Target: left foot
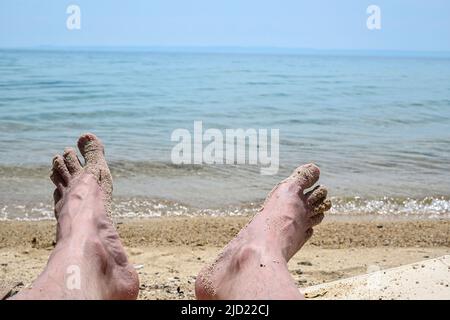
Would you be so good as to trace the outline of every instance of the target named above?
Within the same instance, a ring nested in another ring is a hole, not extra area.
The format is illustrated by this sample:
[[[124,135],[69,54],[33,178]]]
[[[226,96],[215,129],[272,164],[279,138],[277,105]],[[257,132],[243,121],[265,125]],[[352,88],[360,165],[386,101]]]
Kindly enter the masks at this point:
[[[44,271],[34,283],[32,289],[25,289],[13,298],[20,299],[136,299],[139,291],[139,281],[136,271],[129,262],[116,230],[107,215],[107,201],[111,200],[112,180],[103,153],[103,144],[93,135],[89,134],[81,137],[79,141],[79,147],[86,161],[86,166],[82,167],[73,150],[66,150],[64,157],[56,156],[53,162],[52,180],[57,187],[55,194],[55,213],[57,220],[57,244],[49,259],[48,263]]]
[[[96,178],[98,183],[102,190],[102,195],[105,205],[105,209],[109,217],[111,217],[111,209],[113,186],[112,177],[104,155],[104,147],[101,141],[94,135],[90,133],[86,133],[81,136],[78,141],[78,147],[85,160],[84,168],[81,164],[76,152],[73,148],[66,148],[62,156],[57,154],[53,160],[53,169],[51,179],[57,188],[54,193],[55,207],[55,213],[59,209],[62,196],[62,187],[68,186],[75,178],[83,173],[90,173]]]

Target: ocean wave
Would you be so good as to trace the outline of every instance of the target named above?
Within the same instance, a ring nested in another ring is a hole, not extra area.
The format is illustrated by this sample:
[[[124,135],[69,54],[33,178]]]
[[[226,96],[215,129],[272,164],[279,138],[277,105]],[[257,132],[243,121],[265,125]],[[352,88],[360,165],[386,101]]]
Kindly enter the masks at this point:
[[[333,199],[333,207],[330,212],[333,214],[341,214],[378,215],[403,216],[401,217],[414,216],[423,216],[435,218],[446,218],[450,217],[450,199],[443,197],[426,197],[422,199],[385,197],[377,199],[365,199],[358,197],[351,198],[343,199],[337,198]]]
[[[376,199],[364,199],[356,197],[353,198],[332,198],[333,207],[327,215],[348,217],[355,216],[380,218],[378,217],[396,218],[450,219],[450,199],[442,197],[436,198],[430,197],[419,199],[403,198],[405,199],[387,197]],[[214,208],[197,208],[178,202],[162,199],[150,199],[137,197],[116,199],[113,204],[113,217],[120,219],[133,218],[187,217],[204,216],[250,216],[256,214],[262,206],[262,201],[257,201],[244,204]],[[48,220],[54,219],[53,210],[53,205],[49,203],[38,202],[25,204],[11,203],[0,207],[0,221],[15,220],[31,221]]]
[[[181,175],[186,175],[209,174],[213,175],[228,174],[232,172],[234,176],[238,176],[242,174],[249,173],[259,174],[260,166],[248,165],[208,165],[204,164],[200,165],[192,164],[174,164],[169,161],[132,161],[120,160],[118,161],[110,161],[109,164],[113,177],[117,178],[137,176],[137,175],[165,177],[178,177]],[[25,178],[44,178],[48,177],[51,169],[51,159],[49,159],[49,165],[0,165],[0,178],[13,177],[16,179]]]

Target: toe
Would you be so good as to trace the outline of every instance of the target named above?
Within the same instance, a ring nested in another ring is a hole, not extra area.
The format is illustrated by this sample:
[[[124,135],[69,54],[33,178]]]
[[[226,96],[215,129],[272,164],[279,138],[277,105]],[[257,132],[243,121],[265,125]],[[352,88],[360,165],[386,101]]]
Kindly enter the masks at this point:
[[[55,189],[53,194],[54,202],[54,214],[56,219],[58,219],[59,215],[60,209],[62,205],[60,201],[62,198],[62,194],[58,188],[56,189]]]
[[[50,176],[51,181],[53,182],[56,187],[59,194],[61,196],[64,190],[64,181],[59,172],[54,169],[53,169]]]
[[[324,202],[317,206],[313,209],[313,215],[315,215],[323,213],[331,209],[332,205],[331,201],[328,199],[327,198]]]
[[[305,194],[306,198],[307,198],[308,204],[311,207],[315,207],[319,205],[325,201],[328,192],[326,187],[322,186],[319,185],[309,192]]]
[[[97,138],[94,134],[86,133],[81,136],[78,141],[78,147],[81,153],[85,159],[87,165],[90,162],[96,162],[104,157],[104,148],[99,138]]]
[[[322,213],[320,213],[315,215],[310,218],[311,224],[313,226],[315,226],[321,223],[324,218],[324,214]]]
[[[306,235],[306,240],[310,239],[312,237],[314,230],[313,232],[313,228],[309,228],[308,230],[307,228]]]
[[[58,172],[58,173],[66,185],[68,184],[71,178],[71,176],[67,167],[62,156],[60,155],[58,155],[53,158],[53,167],[54,171]]]
[[[59,202],[61,200],[62,196],[58,189],[55,189],[53,195],[54,202],[55,204]]]
[[[73,148],[66,148],[63,155],[64,161],[67,168],[70,173],[70,174],[75,175],[82,171],[82,167],[75,151]]]
[[[316,165],[312,164],[308,164],[301,166],[296,169],[291,176],[292,179],[295,179],[302,190],[307,189],[313,186],[318,180],[320,176],[320,170]]]

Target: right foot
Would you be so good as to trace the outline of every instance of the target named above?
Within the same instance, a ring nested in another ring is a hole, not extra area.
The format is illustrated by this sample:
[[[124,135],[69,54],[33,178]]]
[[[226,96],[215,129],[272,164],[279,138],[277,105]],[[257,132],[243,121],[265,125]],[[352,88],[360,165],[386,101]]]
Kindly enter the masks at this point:
[[[331,202],[326,199],[327,189],[322,186],[318,186],[309,192],[305,193],[306,189],[310,188],[319,180],[320,170],[315,165],[309,164],[297,168],[292,175],[274,188],[265,201],[263,209],[240,232],[225,248],[213,264],[203,269],[197,277],[195,288],[197,299],[299,299],[303,298],[288,270],[287,263],[312,235],[314,226],[318,225],[322,220],[325,212],[331,208]]]

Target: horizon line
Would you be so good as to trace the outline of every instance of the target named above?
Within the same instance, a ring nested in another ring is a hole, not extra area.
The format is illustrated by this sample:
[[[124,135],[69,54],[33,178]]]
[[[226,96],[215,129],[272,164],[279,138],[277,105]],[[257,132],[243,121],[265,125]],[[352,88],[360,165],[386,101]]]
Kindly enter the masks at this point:
[[[225,53],[302,53],[364,53],[395,54],[416,54],[423,55],[427,54],[438,55],[450,55],[450,50],[422,50],[400,49],[364,49],[320,48],[295,47],[277,46],[249,46],[227,45],[32,45],[30,46],[25,45],[21,46],[0,46],[0,50],[68,50],[72,49],[79,50],[109,50],[113,49],[132,50],[150,50],[189,51],[204,50],[208,51],[221,50]]]

